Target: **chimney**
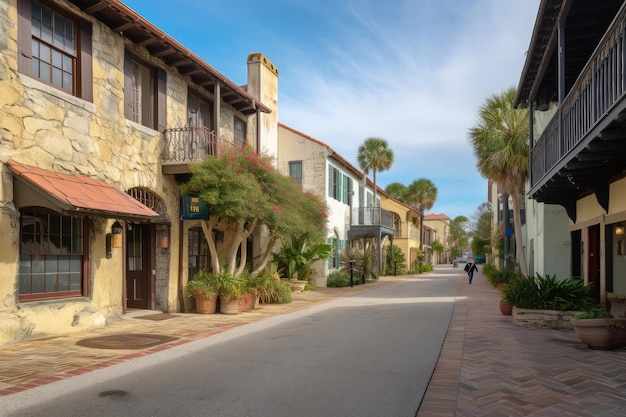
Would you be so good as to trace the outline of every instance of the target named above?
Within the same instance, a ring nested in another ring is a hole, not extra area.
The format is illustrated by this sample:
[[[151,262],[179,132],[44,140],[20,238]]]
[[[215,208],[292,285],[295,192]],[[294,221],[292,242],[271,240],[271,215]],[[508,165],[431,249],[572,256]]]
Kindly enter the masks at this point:
[[[272,155],[277,159],[278,135],[278,70],[271,61],[269,61],[260,51],[249,54],[247,61],[248,69],[248,80],[247,89],[248,93],[270,109],[271,113],[267,113],[257,112],[258,121],[257,136],[257,150],[261,153],[266,153]]]

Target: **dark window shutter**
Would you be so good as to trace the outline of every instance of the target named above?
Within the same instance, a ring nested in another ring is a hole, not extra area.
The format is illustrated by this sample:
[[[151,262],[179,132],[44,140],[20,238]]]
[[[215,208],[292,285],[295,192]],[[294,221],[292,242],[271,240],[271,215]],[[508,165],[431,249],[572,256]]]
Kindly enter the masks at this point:
[[[129,52],[125,52],[124,57],[124,113],[126,118],[132,120],[133,117],[132,112],[132,84],[131,80],[132,66],[132,62],[128,53]]]
[[[156,125],[159,132],[163,132],[166,128],[166,83],[167,75],[165,70],[160,68],[156,71],[158,72],[157,81],[157,121]]]
[[[17,9],[18,7],[18,71],[28,75],[32,74],[32,47],[31,24],[31,0],[18,0]]]
[[[93,82],[92,59],[92,27],[90,23],[81,19],[79,24],[80,30],[80,34],[79,38],[80,44],[80,80],[78,84],[78,96],[85,100],[92,102],[93,100]]]

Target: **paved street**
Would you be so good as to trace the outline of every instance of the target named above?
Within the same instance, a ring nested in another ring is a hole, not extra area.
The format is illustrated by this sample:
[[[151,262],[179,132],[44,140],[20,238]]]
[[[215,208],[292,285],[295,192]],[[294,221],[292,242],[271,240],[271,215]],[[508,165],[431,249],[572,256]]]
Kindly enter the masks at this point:
[[[452,273],[431,278],[409,279],[376,288],[352,297],[343,297],[289,314],[258,322],[135,360],[20,393],[9,399],[18,406],[11,412],[16,416],[169,416],[178,412],[187,415],[281,417],[316,416],[377,417],[386,415],[414,417],[436,364],[453,311],[457,281]]]
[[[500,315],[498,308],[499,292],[486,284],[484,277],[478,273],[470,287],[462,270],[440,265],[435,272],[417,277],[384,277],[377,283],[352,288],[328,289],[296,294],[293,304],[265,306],[259,310],[234,316],[215,315],[177,314],[164,320],[130,318],[100,329],[49,339],[22,342],[0,348],[0,395],[0,404],[10,404],[20,397],[6,394],[27,390],[121,363],[130,366],[136,357],[148,357],[176,346],[184,346],[191,341],[224,336],[224,331],[236,327],[238,331],[245,331],[246,323],[273,320],[292,311],[318,307],[340,297],[354,298],[358,294],[396,282],[435,279],[441,274],[455,274],[458,278],[457,294],[451,321],[440,357],[418,413],[418,417],[459,416],[556,416],[611,417],[624,416],[626,408],[626,349],[611,351],[593,351],[582,344],[571,330],[528,329],[512,325],[507,317]],[[77,346],[76,341],[98,336],[135,333],[166,335],[177,339],[150,347],[131,349],[96,349]],[[0,407],[0,416],[8,415],[6,409]]]

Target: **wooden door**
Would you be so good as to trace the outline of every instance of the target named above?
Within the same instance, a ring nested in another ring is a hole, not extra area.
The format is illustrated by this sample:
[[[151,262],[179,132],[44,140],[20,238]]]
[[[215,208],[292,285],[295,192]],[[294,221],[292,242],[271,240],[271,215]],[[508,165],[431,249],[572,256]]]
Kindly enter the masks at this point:
[[[131,224],[127,227],[126,234],[126,286],[127,308],[132,308],[147,309],[151,308],[152,278],[151,246],[152,232],[152,227],[149,225]]]
[[[600,298],[599,289],[600,265],[600,229],[599,225],[589,227],[588,232],[589,243],[587,260],[588,258],[588,281],[591,285],[591,291],[598,302]]]

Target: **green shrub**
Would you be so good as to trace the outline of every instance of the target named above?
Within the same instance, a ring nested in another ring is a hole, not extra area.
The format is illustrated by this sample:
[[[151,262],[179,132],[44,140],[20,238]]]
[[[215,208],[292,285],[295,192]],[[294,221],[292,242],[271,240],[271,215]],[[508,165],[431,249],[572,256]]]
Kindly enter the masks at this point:
[[[429,272],[433,270],[433,265],[429,263],[425,263],[427,264],[423,264],[420,269],[420,272]]]
[[[274,273],[267,272],[259,275],[254,278],[259,281],[257,283],[257,289],[259,297],[259,302],[264,304],[279,303],[288,303],[292,302],[292,298],[291,287],[289,283],[281,281]]]
[[[560,281],[553,275],[542,276],[538,273],[536,277],[519,275],[513,278],[509,284],[504,290],[503,300],[508,302],[515,306],[520,308],[537,309],[545,309],[563,311],[580,311],[595,307],[597,304],[591,293],[591,285],[584,285],[581,281],[569,279]]]
[[[346,287],[350,285],[350,279],[349,274],[341,271],[332,271],[329,275],[327,279],[327,287]]]
[[[406,274],[406,258],[400,247],[393,245],[388,245],[385,251],[385,259],[383,275],[402,275]]]
[[[482,268],[482,272],[485,276],[489,284],[495,287],[501,284],[509,284],[516,279],[524,276],[519,272],[513,267],[507,267],[501,271],[497,269],[498,268],[491,264],[485,264]]]
[[[587,310],[583,312],[577,313],[574,318],[577,319],[587,319],[608,318],[613,318],[613,315],[609,312],[605,310],[600,307],[596,307]]]

